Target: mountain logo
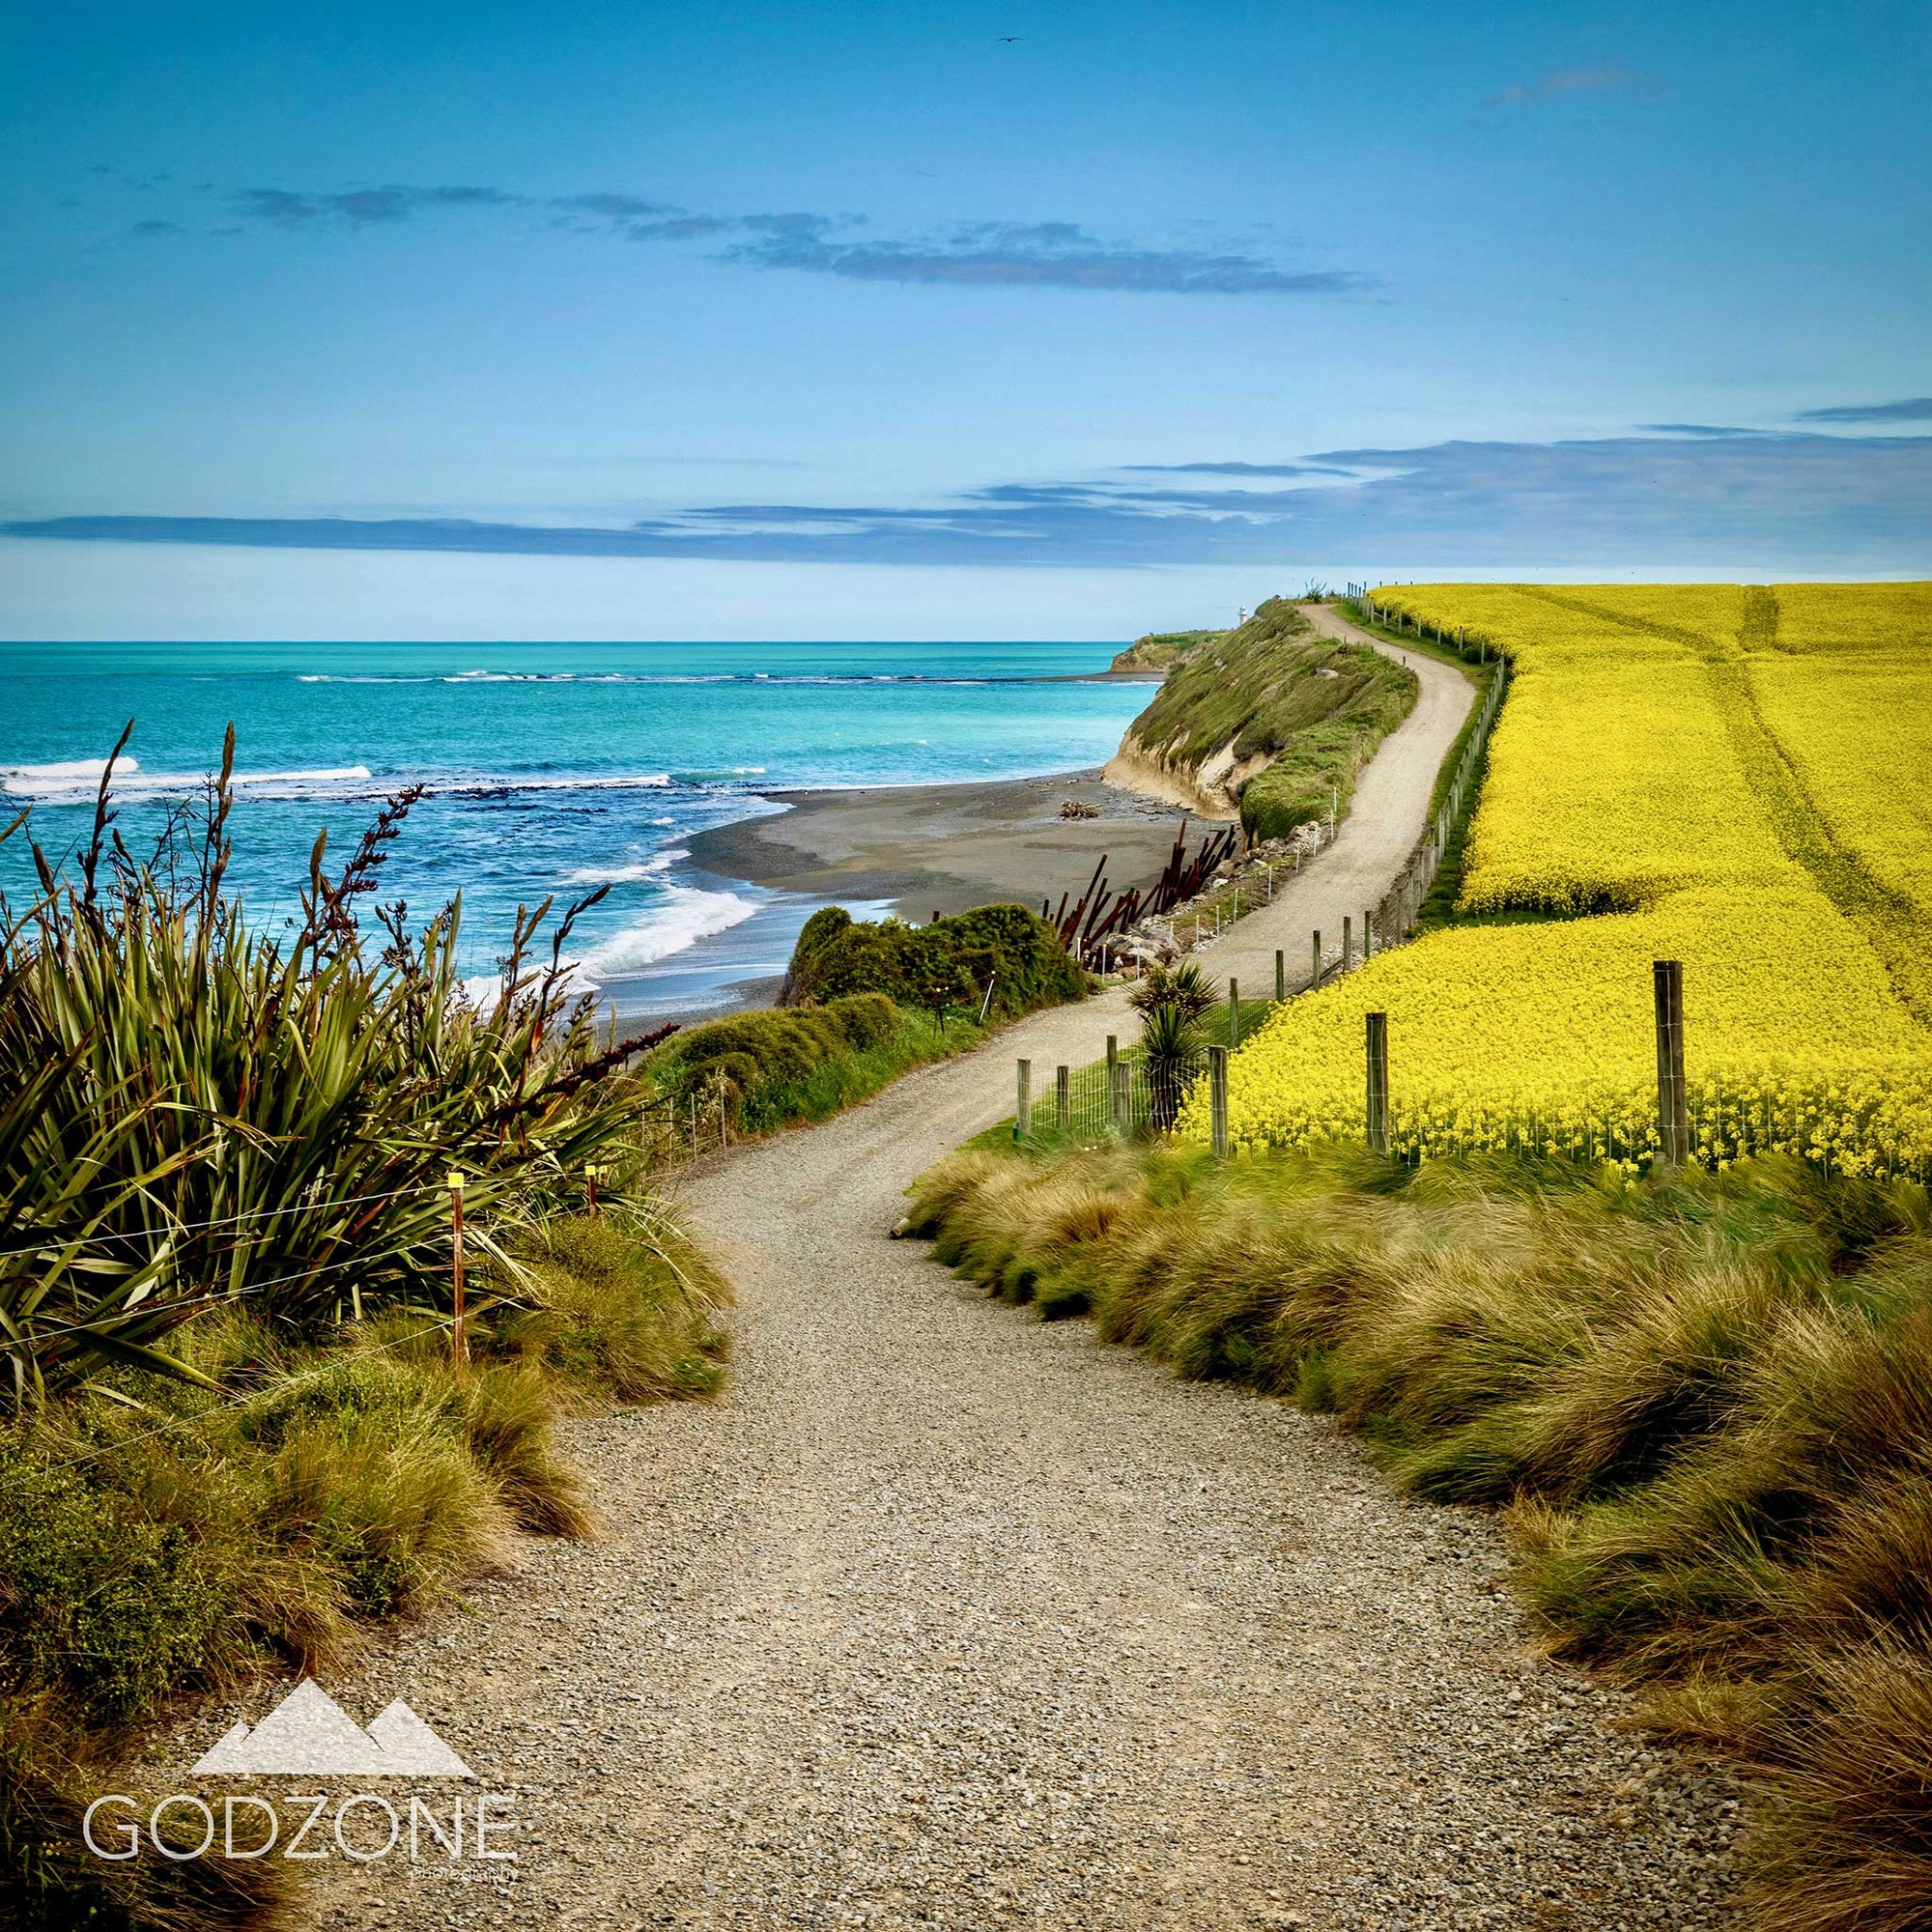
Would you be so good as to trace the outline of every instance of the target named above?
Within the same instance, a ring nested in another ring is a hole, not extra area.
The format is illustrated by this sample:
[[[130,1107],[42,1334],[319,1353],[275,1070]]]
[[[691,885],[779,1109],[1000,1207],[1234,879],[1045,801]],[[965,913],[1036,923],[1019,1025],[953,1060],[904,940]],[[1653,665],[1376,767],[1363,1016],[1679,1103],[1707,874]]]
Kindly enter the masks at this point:
[[[192,1767],[192,1775],[383,1776],[419,1777],[470,1777],[474,1775],[406,1702],[394,1700],[363,1730],[313,1680],[305,1679],[254,1728],[239,1722]]]

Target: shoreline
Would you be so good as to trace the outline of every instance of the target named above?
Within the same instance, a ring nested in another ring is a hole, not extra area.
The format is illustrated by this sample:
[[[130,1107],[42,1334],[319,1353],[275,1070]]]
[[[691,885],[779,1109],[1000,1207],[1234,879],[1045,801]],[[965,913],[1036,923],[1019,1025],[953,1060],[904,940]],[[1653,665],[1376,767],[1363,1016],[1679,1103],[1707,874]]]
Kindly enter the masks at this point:
[[[776,896],[759,918],[788,910],[802,919],[829,902],[862,907],[854,916],[876,919],[883,910],[917,923],[986,903],[1078,899],[1104,855],[1113,889],[1151,884],[1164,867],[1187,811],[1111,781],[1090,767],[1065,774],[1003,780],[764,791],[756,796],[781,808],[689,837],[684,868],[716,885],[747,884]],[[710,980],[701,997],[686,1006],[646,993],[658,971],[611,981],[604,994],[620,1024],[696,1023],[774,1002],[781,980],[773,952],[742,978]],[[753,936],[749,926],[702,939],[661,963],[676,974],[706,978],[707,952],[744,946]],[[1062,818],[1061,806],[1070,799],[1095,810],[1094,817]]]
[[[775,790],[759,794],[786,810],[713,828],[690,839],[691,863],[706,872],[808,898],[891,900],[897,916],[918,922],[1003,900],[1031,905],[1067,894],[1078,898],[1104,855],[1115,888],[1151,881],[1164,865],[1185,812],[1155,798],[1111,783],[1094,767],[1065,774],[1014,780],[827,789]],[[1062,817],[1061,807],[1070,800],[1094,810],[1094,817]]]

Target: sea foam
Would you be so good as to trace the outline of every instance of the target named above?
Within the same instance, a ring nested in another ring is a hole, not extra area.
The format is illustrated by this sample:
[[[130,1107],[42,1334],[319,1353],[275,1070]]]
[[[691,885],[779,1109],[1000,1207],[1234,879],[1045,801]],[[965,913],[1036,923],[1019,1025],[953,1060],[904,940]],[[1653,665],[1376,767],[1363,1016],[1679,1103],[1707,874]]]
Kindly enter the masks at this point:
[[[664,896],[642,918],[592,948],[579,962],[583,976],[594,983],[636,973],[706,938],[728,929],[751,918],[756,909],[754,903],[734,894],[667,883],[662,889]]]
[[[564,887],[626,884],[657,878],[673,864],[690,857],[689,849],[680,847],[662,851],[643,861],[621,866],[579,867],[566,874],[560,882]]]

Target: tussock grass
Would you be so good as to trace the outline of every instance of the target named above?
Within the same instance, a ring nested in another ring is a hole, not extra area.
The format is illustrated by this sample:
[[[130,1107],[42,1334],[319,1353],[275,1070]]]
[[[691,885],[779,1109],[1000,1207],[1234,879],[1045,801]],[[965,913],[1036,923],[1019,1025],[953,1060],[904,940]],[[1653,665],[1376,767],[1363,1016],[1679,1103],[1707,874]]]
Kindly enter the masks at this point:
[[[722,1378],[724,1284],[661,1216],[608,1215],[531,1228],[503,1265],[478,1269],[469,1370],[453,1374],[447,1327],[433,1314],[393,1307],[322,1341],[242,1309],[183,1332],[188,1361],[210,1384],[128,1370],[108,1386],[50,1403],[0,1435],[0,1922],[168,1928],[272,1925],[287,1904],[287,1867],[146,1859],[113,1866],[76,1853],[79,1810],[109,1784],[99,1767],[121,1753],[131,1729],[181,1690],[239,1682],[277,1659],[315,1672],[342,1662],[384,1621],[420,1616],[502,1556],[513,1534],[586,1535],[594,1526],[579,1479],[554,1444],[557,1416],[597,1403],[711,1395]]]
[[[1108,1338],[1146,1349],[1188,1377],[1236,1378],[1336,1415],[1366,1437],[1395,1482],[1413,1493],[1502,1508],[1519,1554],[1518,1586],[1554,1646],[1639,1687],[1647,1719],[1667,1735],[1746,1756],[1764,1782],[1753,1851],[1757,1923],[1802,1932],[1924,1926],[1932,1886],[1932,1237],[1922,1187],[1844,1179],[1781,1158],[1640,1179],[1560,1161],[1444,1160],[1410,1169],[1341,1147],[1216,1163],[1196,1149],[1110,1147],[1019,1157],[981,1151],[955,1156],[919,1183],[910,1219],[947,1262],[993,1293],[1054,1313],[1089,1312]]]

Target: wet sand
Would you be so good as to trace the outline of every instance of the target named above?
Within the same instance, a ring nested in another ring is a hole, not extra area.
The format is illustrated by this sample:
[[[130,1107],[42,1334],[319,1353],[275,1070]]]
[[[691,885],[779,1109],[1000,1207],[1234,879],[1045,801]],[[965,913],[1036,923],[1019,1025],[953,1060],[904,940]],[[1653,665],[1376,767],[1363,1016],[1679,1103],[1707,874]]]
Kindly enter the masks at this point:
[[[1113,890],[1151,883],[1165,865],[1185,813],[1159,801],[1118,787],[1091,771],[1054,778],[978,783],[769,793],[787,812],[710,830],[690,840],[693,864],[706,871],[812,897],[890,899],[901,917],[916,921],[1009,899],[1031,905],[1082,895],[1103,854]],[[1069,798],[1098,808],[1097,818],[1063,819],[1060,808]]]

